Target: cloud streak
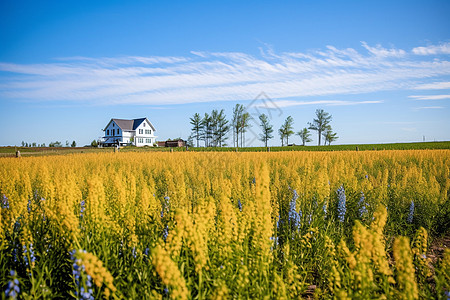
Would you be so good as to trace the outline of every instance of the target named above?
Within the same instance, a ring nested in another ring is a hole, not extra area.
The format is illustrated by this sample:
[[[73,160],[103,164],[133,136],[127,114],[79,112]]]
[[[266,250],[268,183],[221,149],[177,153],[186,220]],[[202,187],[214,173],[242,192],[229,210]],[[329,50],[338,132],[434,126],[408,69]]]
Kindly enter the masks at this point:
[[[58,58],[54,63],[26,64],[0,62],[0,98],[12,100],[31,101],[48,101],[79,102],[97,105],[130,104],[156,105],[220,101],[237,101],[250,100],[262,91],[283,105],[289,106],[315,104],[332,105],[347,105],[379,103],[379,101],[360,101],[353,102],[336,100],[323,102],[317,101],[294,101],[285,99],[356,94],[403,89],[427,89],[448,88],[448,83],[445,78],[450,75],[450,62],[444,57],[436,58],[436,54],[446,54],[448,44],[425,47],[417,47],[410,50],[385,48],[380,45],[370,46],[363,41],[360,51],[352,48],[340,49],[330,45],[321,51],[277,53],[271,49],[262,52],[260,57],[238,52],[221,52],[217,53],[194,51],[184,57],[136,57],[96,58],[82,57]],[[410,96],[417,99],[424,96]]]
[[[437,100],[450,99],[450,95],[412,95],[408,97],[417,100]]]

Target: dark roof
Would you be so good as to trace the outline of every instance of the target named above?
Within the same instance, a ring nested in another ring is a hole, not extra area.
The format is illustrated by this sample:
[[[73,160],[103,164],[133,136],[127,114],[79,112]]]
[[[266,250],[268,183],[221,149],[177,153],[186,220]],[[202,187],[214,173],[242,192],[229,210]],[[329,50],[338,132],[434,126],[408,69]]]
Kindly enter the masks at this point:
[[[137,130],[136,129],[140,124],[146,120],[146,118],[142,118],[138,119],[134,119],[133,130]]]
[[[155,132],[156,130],[152,124],[146,119],[148,118],[142,118],[129,120],[125,119],[117,119],[113,118],[108,124],[105,128],[106,131],[106,129],[113,120],[122,130],[128,131],[135,130],[136,130],[137,127],[146,120],[147,120],[150,125]]]

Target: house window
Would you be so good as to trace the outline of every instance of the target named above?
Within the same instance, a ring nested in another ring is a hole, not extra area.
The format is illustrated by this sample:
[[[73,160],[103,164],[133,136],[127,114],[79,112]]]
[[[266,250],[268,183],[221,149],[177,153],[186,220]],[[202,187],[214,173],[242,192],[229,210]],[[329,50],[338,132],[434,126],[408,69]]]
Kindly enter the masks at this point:
[[[139,134],[143,134],[143,129],[139,129]]]
[[[147,138],[146,141],[147,144],[151,144],[151,139]]]
[[[107,130],[106,133],[106,135],[109,135],[109,130]]]
[[[119,135],[119,129],[117,129],[117,135]]]
[[[147,125],[144,123],[143,126],[144,127]]]
[[[115,125],[115,123],[112,123],[113,128]]]

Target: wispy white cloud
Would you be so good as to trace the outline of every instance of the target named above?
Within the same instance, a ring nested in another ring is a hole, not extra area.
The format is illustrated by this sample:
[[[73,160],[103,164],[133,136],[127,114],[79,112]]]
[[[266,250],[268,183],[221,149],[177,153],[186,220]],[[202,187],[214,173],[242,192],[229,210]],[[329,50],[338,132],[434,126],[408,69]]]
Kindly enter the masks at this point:
[[[289,106],[314,104],[333,105],[349,105],[379,103],[379,101],[352,101],[336,100],[302,101],[282,100],[295,98],[301,100],[308,97],[319,96],[354,94],[403,89],[432,89],[436,87],[447,87],[450,73],[450,62],[442,57],[436,58],[432,55],[418,56],[401,49],[387,48],[377,45],[373,47],[363,42],[360,51],[352,48],[340,49],[330,45],[320,51],[277,53],[272,49],[262,50],[262,56],[255,56],[239,52],[207,52],[193,51],[185,57],[136,57],[96,58],[82,57],[60,58],[54,63],[38,64],[20,64],[8,62],[0,62],[0,98],[34,101],[82,101],[88,103],[104,105],[119,104],[144,104],[155,105],[219,101],[235,101],[250,100],[263,91],[282,105]],[[427,96],[410,96],[415,99]],[[429,83],[432,79],[436,83]]]
[[[430,109],[442,109],[445,107],[441,106],[426,106],[422,107],[416,107],[413,109],[417,110]]]
[[[421,84],[415,87],[414,88],[414,89],[421,90],[425,90],[444,89],[450,89],[450,82],[446,81],[448,82],[437,82],[425,84]]]
[[[366,42],[361,42],[363,47],[365,48],[372,54],[379,57],[401,57],[405,55],[407,51],[400,49],[387,49],[378,44],[374,47],[369,46]]]
[[[321,100],[307,101],[285,100],[278,100],[276,101],[269,101],[256,105],[256,107],[260,108],[273,109],[290,107],[297,106],[315,105],[334,106],[347,106],[354,105],[369,104],[373,104],[384,103],[380,100],[372,101],[357,101],[335,100]]]
[[[417,100],[437,100],[450,99],[450,95],[412,95],[408,97]]]
[[[424,47],[416,47],[412,49],[412,53],[419,55],[429,55],[446,54],[450,54],[450,43],[442,43],[444,44],[436,45],[432,45]]]

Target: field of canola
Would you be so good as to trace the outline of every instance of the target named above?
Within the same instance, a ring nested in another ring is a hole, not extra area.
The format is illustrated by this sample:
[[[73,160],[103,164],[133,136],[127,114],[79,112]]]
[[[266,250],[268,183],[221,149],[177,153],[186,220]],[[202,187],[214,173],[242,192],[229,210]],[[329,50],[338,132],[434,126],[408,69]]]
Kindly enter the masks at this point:
[[[334,299],[408,299],[427,298],[450,299],[450,253],[448,249],[433,261],[428,255],[428,244],[433,238],[450,235],[450,150],[409,150],[404,151],[348,152],[216,153],[114,153],[25,158],[0,158],[1,225],[0,230],[0,283],[3,289],[2,298],[22,299],[53,298],[102,299],[290,299],[305,298]]]

